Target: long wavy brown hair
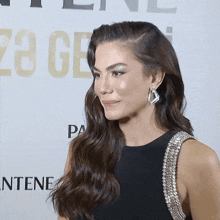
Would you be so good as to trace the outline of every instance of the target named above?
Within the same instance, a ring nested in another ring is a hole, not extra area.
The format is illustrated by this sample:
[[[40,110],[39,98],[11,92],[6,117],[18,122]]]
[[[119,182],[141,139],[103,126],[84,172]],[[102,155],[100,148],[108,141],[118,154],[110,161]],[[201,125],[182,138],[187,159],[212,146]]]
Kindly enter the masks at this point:
[[[108,203],[120,197],[120,184],[114,173],[114,169],[120,159],[121,153],[125,143],[125,138],[123,133],[119,127],[118,121],[110,121],[105,118],[103,107],[94,91],[94,80],[86,95],[85,100],[86,130],[72,141],[69,150],[68,169],[65,173],[56,183],[50,195],[55,209],[60,215],[71,220],[83,219],[94,220],[93,211],[97,206]],[[108,42],[119,41],[125,43],[129,47],[136,57],[144,66],[147,74],[153,71],[146,71],[150,69],[159,69],[166,73],[163,81],[157,90],[160,96],[160,101],[155,104],[156,122],[162,128],[171,131],[183,130],[191,134],[193,130],[189,120],[183,114],[185,106],[184,87],[176,54],[171,44],[158,28],[152,24],[147,22],[123,22],[110,25],[103,25],[93,31],[88,49],[87,60],[92,73],[95,62],[95,54],[97,46],[104,42]]]

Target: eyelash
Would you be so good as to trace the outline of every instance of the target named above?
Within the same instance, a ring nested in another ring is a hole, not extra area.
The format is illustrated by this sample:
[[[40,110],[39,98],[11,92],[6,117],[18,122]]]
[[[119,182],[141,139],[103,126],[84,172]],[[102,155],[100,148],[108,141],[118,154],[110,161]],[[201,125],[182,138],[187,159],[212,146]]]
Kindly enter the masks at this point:
[[[116,76],[116,77],[119,75],[115,75],[120,73],[120,75],[119,76],[124,74],[126,72],[120,71],[112,71],[112,74]],[[98,73],[93,73],[93,77],[96,78],[98,77],[96,76],[100,77],[100,74]]]

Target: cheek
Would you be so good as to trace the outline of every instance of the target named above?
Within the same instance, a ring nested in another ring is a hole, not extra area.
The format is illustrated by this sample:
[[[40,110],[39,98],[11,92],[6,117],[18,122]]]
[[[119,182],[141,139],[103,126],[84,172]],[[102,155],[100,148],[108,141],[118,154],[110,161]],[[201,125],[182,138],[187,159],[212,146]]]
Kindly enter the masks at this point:
[[[98,92],[98,85],[95,81],[93,87],[95,94],[99,95],[97,94]]]
[[[117,89],[117,93],[124,96],[129,96],[127,97],[133,96],[136,92],[137,94],[138,88],[139,90],[139,85],[137,84],[135,80],[130,80],[128,81],[124,81],[118,82],[115,84]]]
[[[130,92],[132,88],[132,85],[127,81],[117,81],[114,83],[115,87],[115,88],[118,94],[123,95],[129,95]]]
[[[126,82],[124,81],[120,81],[122,82],[117,82],[116,85],[118,89],[122,90],[126,90],[127,86],[128,86]]]

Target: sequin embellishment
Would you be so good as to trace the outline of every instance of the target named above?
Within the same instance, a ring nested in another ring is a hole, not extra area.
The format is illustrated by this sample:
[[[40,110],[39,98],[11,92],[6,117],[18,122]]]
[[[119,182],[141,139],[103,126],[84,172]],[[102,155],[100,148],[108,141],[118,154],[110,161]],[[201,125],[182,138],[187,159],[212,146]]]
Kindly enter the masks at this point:
[[[176,168],[178,155],[180,151],[182,143],[186,140],[190,138],[194,139],[196,138],[183,131],[180,131],[173,136],[169,142],[164,156],[163,165],[163,173],[162,177],[163,183],[163,190],[165,198],[165,201],[172,217],[175,220],[185,220],[186,216],[183,211],[178,196],[176,184]]]

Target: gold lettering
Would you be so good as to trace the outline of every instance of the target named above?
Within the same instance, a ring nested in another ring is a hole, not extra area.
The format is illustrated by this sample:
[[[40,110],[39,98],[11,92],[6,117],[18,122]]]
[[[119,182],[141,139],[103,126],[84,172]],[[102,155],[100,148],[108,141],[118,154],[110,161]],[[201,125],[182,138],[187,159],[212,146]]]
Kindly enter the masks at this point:
[[[15,38],[15,44],[19,46],[23,45],[22,44],[22,41],[24,37],[28,37],[29,39],[29,49],[25,51],[19,50],[15,51],[15,69],[17,74],[21,76],[31,76],[34,72],[36,68],[36,37],[34,33],[34,32],[27,30],[22,30],[18,32]],[[22,61],[23,63],[25,58],[27,58],[29,61],[29,68],[27,69],[23,69],[22,66]]]
[[[85,71],[81,71],[80,68],[80,59],[82,58],[86,58],[86,53],[85,51],[81,51],[81,39],[85,38],[89,38],[91,37],[91,33],[85,32],[75,32],[74,37],[74,60],[73,73],[73,77],[78,78],[90,78],[92,77],[91,72]]]
[[[4,37],[4,38],[1,45],[0,46],[0,64],[1,62],[3,57],[6,51],[12,36],[12,30],[10,29],[0,29],[0,35],[3,35]],[[0,67],[0,76],[11,76],[11,69],[1,69]]]
[[[48,65],[50,74],[55,77],[63,77],[67,75],[69,70],[69,56],[70,58],[69,52],[60,52],[60,57],[62,60],[62,70],[58,71],[56,68],[56,42],[58,38],[62,38],[64,43],[66,47],[70,47],[70,41],[69,37],[66,32],[61,31],[57,31],[52,34],[51,35],[49,41],[49,52]]]

